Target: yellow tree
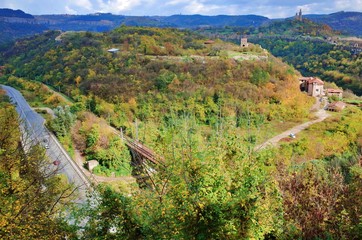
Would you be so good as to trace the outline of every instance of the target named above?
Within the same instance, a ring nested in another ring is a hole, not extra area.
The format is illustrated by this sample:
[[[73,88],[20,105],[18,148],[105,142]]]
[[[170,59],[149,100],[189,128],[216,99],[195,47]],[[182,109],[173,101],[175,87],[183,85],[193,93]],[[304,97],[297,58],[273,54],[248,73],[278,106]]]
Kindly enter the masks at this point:
[[[79,85],[82,80],[81,76],[77,76],[75,79],[76,86],[79,87]]]
[[[61,209],[66,206],[70,209],[70,197],[74,189],[69,185],[59,176],[51,163],[44,155],[44,149],[39,146],[27,146],[23,148],[25,141],[22,137],[18,124],[18,116],[13,106],[9,104],[0,102],[0,211],[0,239],[61,239],[66,236],[70,237],[73,231],[67,230],[67,224],[64,219],[59,217],[62,213]]]

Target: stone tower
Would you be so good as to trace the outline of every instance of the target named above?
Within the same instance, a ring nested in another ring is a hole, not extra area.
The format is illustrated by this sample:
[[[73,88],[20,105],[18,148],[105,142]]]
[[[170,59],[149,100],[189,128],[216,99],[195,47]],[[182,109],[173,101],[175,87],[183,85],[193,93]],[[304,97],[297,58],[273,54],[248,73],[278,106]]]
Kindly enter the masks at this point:
[[[248,47],[249,43],[248,45],[248,41],[246,37],[242,37],[241,39],[240,46],[243,47]]]
[[[296,13],[295,18],[296,20],[301,21],[302,21],[302,9],[300,9],[299,13]]]
[[[302,9],[300,9],[299,14],[299,21],[302,21]]]

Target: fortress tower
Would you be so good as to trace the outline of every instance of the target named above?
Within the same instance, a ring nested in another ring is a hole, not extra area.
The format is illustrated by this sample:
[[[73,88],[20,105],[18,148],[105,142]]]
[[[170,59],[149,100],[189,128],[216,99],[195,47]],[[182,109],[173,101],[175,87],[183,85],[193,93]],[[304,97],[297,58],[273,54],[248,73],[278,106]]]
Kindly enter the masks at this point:
[[[244,48],[244,47],[248,47],[249,45],[248,40],[246,36],[244,36],[241,38],[240,45],[240,46]]]
[[[302,21],[302,10],[300,9],[299,13],[296,13],[295,18],[296,20],[301,21]]]

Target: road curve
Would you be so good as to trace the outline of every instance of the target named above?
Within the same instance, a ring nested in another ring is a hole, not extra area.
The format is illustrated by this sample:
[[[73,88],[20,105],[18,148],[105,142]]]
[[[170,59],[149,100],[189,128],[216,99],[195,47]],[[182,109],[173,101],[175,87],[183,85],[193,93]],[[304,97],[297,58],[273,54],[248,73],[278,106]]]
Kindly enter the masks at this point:
[[[22,120],[22,125],[27,131],[27,137],[33,145],[39,143],[46,147],[46,154],[51,161],[50,166],[57,167],[58,172],[66,175],[68,179],[69,183],[73,184],[78,190],[78,197],[76,202],[83,203],[86,201],[88,193],[93,191],[89,180],[78,166],[70,157],[52,133],[48,131],[44,125],[45,120],[31,108],[19,91],[11,87],[3,85],[0,85],[7,93],[10,98],[12,103],[16,105],[16,109]],[[54,161],[59,161],[59,165],[55,166],[53,164]]]
[[[314,115],[318,118],[317,119],[309,121],[299,125],[287,130],[280,134],[255,147],[254,150],[257,151],[265,148],[269,146],[276,146],[279,141],[284,138],[288,137],[291,133],[295,134],[298,133],[313,124],[324,121],[326,118],[330,116],[324,108],[320,108],[320,103],[317,98],[316,100],[316,104],[313,105],[312,110],[315,110],[320,109]]]

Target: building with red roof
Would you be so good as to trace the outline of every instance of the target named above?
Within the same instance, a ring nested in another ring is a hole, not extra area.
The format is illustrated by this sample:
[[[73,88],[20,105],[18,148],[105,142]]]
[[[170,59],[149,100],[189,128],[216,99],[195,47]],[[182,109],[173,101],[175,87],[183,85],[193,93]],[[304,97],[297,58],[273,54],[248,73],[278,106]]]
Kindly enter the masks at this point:
[[[327,96],[336,96],[340,99],[342,99],[343,95],[343,90],[337,89],[326,89],[325,93],[326,93]]]
[[[308,93],[308,95],[315,97],[319,97],[324,95],[324,82],[320,79],[316,77],[303,77],[299,78],[300,83],[300,87],[302,91],[304,91]]]
[[[327,110],[332,111],[338,112],[343,110],[346,106],[346,104],[345,103],[340,101],[335,101],[337,102],[333,102],[327,105]]]

